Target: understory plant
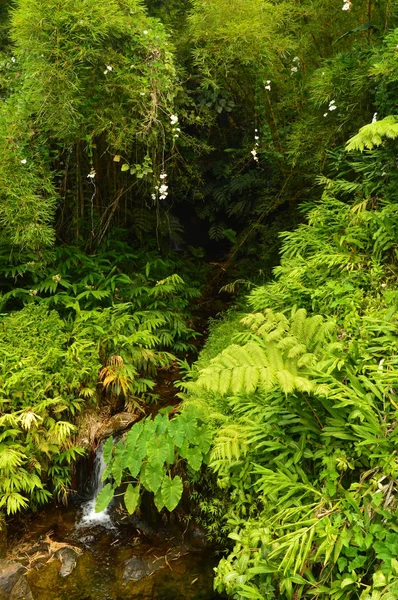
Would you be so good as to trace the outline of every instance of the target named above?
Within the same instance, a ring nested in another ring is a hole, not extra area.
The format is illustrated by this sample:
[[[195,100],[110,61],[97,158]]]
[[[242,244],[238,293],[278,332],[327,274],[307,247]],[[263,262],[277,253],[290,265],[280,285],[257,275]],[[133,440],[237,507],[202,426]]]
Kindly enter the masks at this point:
[[[397,446],[397,310],[398,306],[396,254],[398,228],[395,186],[394,144],[385,133],[376,138],[374,134],[367,154],[339,160],[346,171],[334,179],[321,181],[327,187],[320,202],[306,207],[307,222],[283,236],[282,258],[272,281],[253,290],[247,299],[249,310],[227,344],[221,326],[219,342],[214,329],[207,352],[191,371],[186,386],[185,402],[209,413],[213,439],[208,468],[217,485],[212,498],[202,499],[201,506],[211,534],[219,538],[227,528],[230,547],[218,565],[215,586],[235,599],[310,598],[392,600],[398,596]],[[375,124],[350,142],[349,149],[355,150],[363,136],[377,131]],[[386,168],[382,176],[373,174],[381,162]]]
[[[133,252],[127,245],[115,243],[90,256],[74,248],[58,250],[52,262],[45,266],[32,264],[14,267],[11,263],[2,273],[5,289],[12,277],[21,283],[2,295],[2,319],[1,356],[0,465],[3,475],[0,484],[0,505],[9,513],[44,503],[54,495],[65,500],[70,487],[72,464],[83,451],[74,445],[76,415],[87,407],[106,405],[112,410],[121,409],[143,412],[146,401],[154,401],[158,397],[151,391],[155,387],[157,371],[174,365],[180,352],[190,350],[196,334],[189,323],[189,302],[200,293],[194,282],[188,284],[177,274],[170,271],[177,266],[173,261]]]

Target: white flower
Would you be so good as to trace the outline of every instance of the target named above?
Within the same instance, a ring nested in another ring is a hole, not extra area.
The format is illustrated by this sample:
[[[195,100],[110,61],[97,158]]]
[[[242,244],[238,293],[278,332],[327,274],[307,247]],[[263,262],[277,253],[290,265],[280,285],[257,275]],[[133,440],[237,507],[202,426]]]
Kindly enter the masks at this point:
[[[167,176],[168,175],[164,172],[162,172],[159,177],[161,178],[159,179],[165,179]]]
[[[327,111],[326,113],[323,114],[323,117],[327,117],[328,115]]]
[[[61,279],[61,275],[57,274],[52,276],[53,281],[54,281],[58,283]]]
[[[293,62],[295,63],[299,63],[300,61],[299,57],[297,56],[293,58]]]
[[[145,96],[145,92],[140,92],[141,97],[142,96]]]
[[[159,186],[155,186],[155,190],[159,190]]]
[[[156,195],[157,194],[153,193],[151,195],[152,200],[155,200],[156,199]]]
[[[90,172],[87,176],[87,178],[94,179],[96,175],[96,171],[93,169],[92,168]]]
[[[257,135],[255,135],[254,138],[255,140],[259,140],[259,136]]]
[[[174,125],[179,122],[177,121],[179,120],[177,115],[172,114],[170,117],[171,124]]]
[[[174,137],[175,138],[179,138],[179,135],[178,134],[174,134],[173,138]]]
[[[162,184],[159,188],[159,193],[162,194],[167,194],[168,186],[166,184]]]
[[[16,60],[14,56],[11,57],[11,62],[14,63],[16,62]]]
[[[266,85],[265,88],[266,90],[271,91],[271,86],[270,85]]]
[[[256,134],[258,131],[257,127],[254,131],[255,131]]]
[[[181,132],[181,129],[180,128],[176,128],[177,133],[178,132]]]
[[[293,66],[292,68],[291,66],[291,71],[292,73],[296,73],[298,71],[298,67],[297,66]]]
[[[372,119],[372,123],[375,123],[377,120],[377,112],[375,112]]]
[[[347,2],[344,2],[342,9],[343,11],[347,11],[350,10],[351,6],[351,3],[349,1],[345,1]]]
[[[267,82],[265,83],[270,84],[271,82],[271,80],[267,80]]]
[[[110,65],[107,65],[106,68],[107,71],[112,71],[113,69],[114,68]]]
[[[144,35],[147,35],[148,33],[147,29],[146,31],[145,29],[143,32]]]
[[[163,194],[158,197],[162,200],[165,199],[166,199],[167,195],[168,194]]]
[[[333,111],[337,109],[338,108],[334,105],[329,105],[329,111]]]
[[[254,148],[251,152],[252,155],[254,160],[257,162],[258,162],[258,158],[256,149]]]
[[[23,159],[19,162],[21,162],[21,164],[25,165],[27,163],[27,159]]]

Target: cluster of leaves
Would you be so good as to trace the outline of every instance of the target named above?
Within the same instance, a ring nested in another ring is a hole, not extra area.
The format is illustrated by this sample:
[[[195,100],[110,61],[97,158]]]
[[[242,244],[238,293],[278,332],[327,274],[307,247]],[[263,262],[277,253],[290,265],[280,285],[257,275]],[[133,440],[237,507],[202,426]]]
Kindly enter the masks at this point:
[[[336,598],[393,599],[398,592],[398,573],[394,550],[397,536],[396,505],[396,416],[397,345],[395,308],[381,315],[368,315],[355,339],[349,342],[337,341],[335,322],[316,315],[308,317],[304,309],[293,310],[290,316],[269,310],[250,314],[242,320],[247,332],[235,335],[235,341],[199,371],[195,382],[188,383],[192,402],[212,413],[214,442],[209,463],[210,469],[217,475],[219,487],[228,493],[226,518],[235,547],[218,565],[216,586],[237,598],[284,598],[316,596]]]
[[[101,512],[108,506],[122,482],[127,485],[124,494],[124,502],[127,510],[131,515],[139,506],[141,490],[146,490],[153,493],[156,507],[160,512],[164,507],[169,511],[173,511],[179,503],[183,493],[183,481],[178,473],[173,477],[171,473],[181,469],[180,463],[186,462],[189,471],[197,472],[207,457],[211,443],[211,435],[205,423],[206,419],[203,413],[190,406],[180,414],[169,419],[170,407],[161,411],[153,418],[149,417],[132,426],[127,435],[115,443],[110,437],[104,445],[104,460],[108,464],[102,479],[112,478],[97,495],[96,510]]]
[[[397,417],[397,253],[398,237],[394,117],[367,126],[347,144],[352,156],[331,156],[340,172],[334,179],[321,178],[326,189],[320,202],[305,205],[307,221],[292,232],[283,233],[282,260],[270,282],[253,290],[247,299],[249,311],[236,327],[236,316],[220,326],[220,337],[214,329],[208,347],[187,381],[187,402],[209,412],[214,439],[208,465],[219,486],[213,502],[207,498],[200,503],[208,518],[210,532],[218,537],[228,528],[233,545],[217,567],[216,587],[239,600],[245,599],[319,597],[370,600],[392,600],[398,596],[398,565],[395,554],[398,537],[396,429]],[[354,153],[367,147],[366,154]]]
[[[176,360],[176,353],[190,351],[195,333],[189,325],[188,304],[199,292],[193,281],[190,286],[177,274],[166,275],[176,266],[173,261],[139,253],[135,253],[125,244],[113,242],[105,245],[97,255],[89,256],[73,247],[57,250],[53,264],[6,265],[2,270],[3,288],[12,288],[2,295],[2,307],[13,311],[4,315],[0,352],[2,357],[0,385],[1,399],[0,431],[1,440],[0,463],[3,475],[0,491],[0,503],[9,513],[42,503],[50,498],[52,492],[65,499],[70,481],[70,466],[81,451],[73,446],[75,416],[90,402],[95,403],[102,399],[114,408],[125,405],[127,409],[142,409],[142,401],[157,399],[152,392],[158,368],[168,369]],[[19,279],[20,287],[12,287],[10,280]]]
[[[22,310],[9,315],[2,315],[1,324],[2,333],[0,344],[1,367],[0,382],[0,465],[2,476],[0,482],[0,507],[8,513],[14,513],[29,506],[35,507],[48,501],[54,492],[59,499],[65,500],[71,480],[71,465],[82,452],[73,442],[75,430],[73,420],[95,393],[95,385],[100,364],[95,344],[81,338],[74,338],[66,325],[55,311],[50,311],[44,304],[28,306]]]

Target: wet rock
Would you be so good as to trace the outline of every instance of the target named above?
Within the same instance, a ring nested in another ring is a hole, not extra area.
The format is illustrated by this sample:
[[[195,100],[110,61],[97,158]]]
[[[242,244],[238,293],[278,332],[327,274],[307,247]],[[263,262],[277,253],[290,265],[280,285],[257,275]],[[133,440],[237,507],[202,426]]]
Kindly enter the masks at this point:
[[[13,588],[10,597],[9,595],[9,600],[34,600],[30,587],[25,576],[22,576],[18,581]]]
[[[0,516],[0,558],[4,558],[6,554],[7,548],[7,530],[6,523],[4,517]]]
[[[164,556],[157,558],[148,558],[134,557],[126,561],[123,574],[123,579],[124,583],[140,581],[140,580],[145,578],[166,566],[166,561]]]
[[[122,412],[113,416],[100,426],[95,435],[96,439],[100,441],[112,435],[114,435],[122,431],[131,425],[139,419],[139,415],[126,412]]]
[[[191,528],[189,534],[189,546],[192,551],[198,550],[202,550],[211,547],[211,543],[209,541],[206,531],[198,525],[194,524]]]
[[[69,576],[72,573],[76,566],[77,558],[77,553],[73,549],[65,547],[61,549],[54,553],[54,557],[60,560],[61,564],[61,567],[59,572],[60,576],[65,577]]]
[[[96,540],[95,536],[90,534],[88,535],[86,535],[79,538],[79,542],[85,546],[87,548],[89,548]]]
[[[1,559],[0,562],[0,600],[9,600],[12,590],[24,573],[24,568],[22,564]]]

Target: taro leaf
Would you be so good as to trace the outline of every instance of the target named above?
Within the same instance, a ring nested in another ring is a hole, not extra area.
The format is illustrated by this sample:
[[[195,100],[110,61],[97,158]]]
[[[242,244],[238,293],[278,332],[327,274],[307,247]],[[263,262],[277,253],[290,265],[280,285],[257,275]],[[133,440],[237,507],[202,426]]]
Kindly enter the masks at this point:
[[[189,450],[189,445],[187,439],[185,439],[183,444],[182,445],[179,449],[179,453],[182,458],[187,459],[187,455]]]
[[[197,431],[197,419],[188,413],[183,415],[178,419],[182,421],[186,437],[189,441],[193,443],[195,442],[195,438]]]
[[[153,465],[157,464],[162,466],[166,460],[168,455],[168,451],[163,438],[157,438],[153,437],[148,441],[147,446],[147,455],[149,460]]]
[[[169,431],[177,447],[180,448],[183,444],[185,437],[185,432],[183,422],[181,421],[181,417],[177,417],[169,421]]]
[[[175,447],[174,443],[172,439],[169,435],[165,435],[167,436],[164,436],[164,443],[167,453],[166,461],[169,465],[174,464],[175,456]]]
[[[164,502],[161,491],[161,488],[159,488],[159,489],[154,495],[154,502],[156,507],[159,512],[163,509],[164,505]]]
[[[142,460],[137,456],[131,456],[127,458],[126,464],[132,477],[137,477],[140,471],[142,464]]]
[[[203,424],[198,430],[198,434],[197,434],[195,442],[199,447],[203,454],[207,454],[211,446],[212,438],[210,430]]]
[[[170,512],[174,510],[178,504],[182,496],[183,486],[181,478],[177,476],[173,479],[167,476],[165,476],[162,483],[161,489],[161,493],[163,501],[165,506]]]
[[[134,452],[138,438],[143,430],[142,421],[132,426],[132,427],[126,436],[124,445],[125,447],[125,451],[129,453]]]
[[[133,486],[129,484],[124,495],[124,500],[126,508],[129,514],[133,514],[135,511],[138,505],[140,494],[140,490],[139,486]]]
[[[156,426],[156,431],[157,435],[163,435],[165,432],[168,426],[168,416],[166,415],[162,416],[161,414],[157,414],[156,418],[155,416],[154,422]]]
[[[124,445],[120,442],[116,445],[115,450],[114,459],[112,465],[112,475],[115,481],[116,486],[119,486],[121,483],[123,471],[125,467],[124,460],[123,461],[124,455]]]
[[[114,445],[113,442],[113,438],[109,437],[104,444],[103,449],[103,457],[105,462],[108,463],[111,459]]]
[[[114,494],[114,490],[111,484],[107,483],[102,489],[99,493],[96,499],[95,512],[99,513],[106,509],[109,504],[113,498]]]
[[[140,434],[136,442],[136,451],[139,457],[142,459],[147,456],[147,443],[149,438],[149,434],[148,430],[144,427],[144,428]]]
[[[202,462],[202,454],[199,448],[198,447],[188,448],[186,455],[186,458],[190,467],[195,471],[197,471],[200,469]]]
[[[164,469],[158,464],[153,464],[147,463],[145,466],[144,475],[141,480],[146,489],[149,491],[156,493],[160,487],[164,474]]]

